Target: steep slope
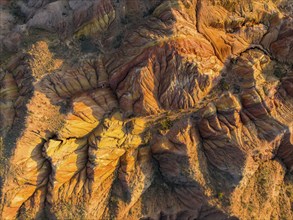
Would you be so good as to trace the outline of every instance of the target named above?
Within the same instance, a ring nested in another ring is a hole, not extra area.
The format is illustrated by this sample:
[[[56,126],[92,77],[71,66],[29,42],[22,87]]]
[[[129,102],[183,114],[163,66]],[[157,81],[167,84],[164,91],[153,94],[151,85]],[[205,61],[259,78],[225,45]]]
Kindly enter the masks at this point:
[[[31,0],[6,2],[1,3],[1,26],[4,30],[0,37],[1,47],[0,93],[1,123],[1,198],[0,209],[1,219],[242,219],[292,219],[293,189],[293,135],[293,5],[291,1],[175,0],[121,1],[101,0]]]

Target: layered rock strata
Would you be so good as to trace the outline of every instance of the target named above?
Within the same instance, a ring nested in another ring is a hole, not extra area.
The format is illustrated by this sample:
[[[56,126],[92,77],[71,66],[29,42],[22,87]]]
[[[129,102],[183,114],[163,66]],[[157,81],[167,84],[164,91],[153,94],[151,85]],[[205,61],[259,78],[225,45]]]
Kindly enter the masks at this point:
[[[101,0],[78,1],[74,0],[28,0],[1,3],[1,49],[0,90],[1,126],[1,194],[0,213],[1,219],[292,219],[293,189],[293,135],[293,6],[290,1],[176,0],[121,1]]]

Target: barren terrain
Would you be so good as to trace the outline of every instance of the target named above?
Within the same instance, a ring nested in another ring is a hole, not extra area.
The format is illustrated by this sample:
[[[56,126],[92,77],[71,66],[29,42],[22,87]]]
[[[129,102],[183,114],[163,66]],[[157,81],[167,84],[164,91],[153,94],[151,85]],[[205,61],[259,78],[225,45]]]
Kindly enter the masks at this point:
[[[289,0],[42,0],[1,0],[0,5],[0,133],[0,219],[121,219],[183,220],[187,219],[210,220],[224,219],[293,220],[293,2]]]

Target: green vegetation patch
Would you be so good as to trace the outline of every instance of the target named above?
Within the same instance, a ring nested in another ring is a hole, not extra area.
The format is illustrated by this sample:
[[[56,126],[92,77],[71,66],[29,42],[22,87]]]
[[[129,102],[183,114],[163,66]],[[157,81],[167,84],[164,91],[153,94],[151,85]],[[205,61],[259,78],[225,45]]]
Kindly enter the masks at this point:
[[[173,120],[172,122],[169,118],[165,118],[159,122],[160,124],[160,129],[163,130],[169,130],[173,125]]]
[[[274,75],[278,78],[284,78],[282,77],[286,76],[286,71],[279,66],[277,66],[274,70]]]
[[[230,85],[228,83],[225,78],[222,78],[220,82],[220,86],[223,91],[226,91],[230,89]]]

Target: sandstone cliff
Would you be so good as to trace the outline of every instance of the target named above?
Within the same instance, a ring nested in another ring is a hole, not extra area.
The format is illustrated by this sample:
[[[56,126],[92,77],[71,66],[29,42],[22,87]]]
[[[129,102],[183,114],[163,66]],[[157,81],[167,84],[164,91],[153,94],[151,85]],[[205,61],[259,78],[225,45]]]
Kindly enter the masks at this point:
[[[59,0],[13,0],[0,2],[0,54],[0,118],[1,144],[0,161],[0,219],[203,219],[293,219],[293,2],[289,0]]]

